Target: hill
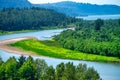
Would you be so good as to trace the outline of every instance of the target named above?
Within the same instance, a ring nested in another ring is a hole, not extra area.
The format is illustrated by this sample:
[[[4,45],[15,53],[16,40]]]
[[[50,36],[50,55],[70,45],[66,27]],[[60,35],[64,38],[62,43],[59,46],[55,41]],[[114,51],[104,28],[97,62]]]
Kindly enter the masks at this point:
[[[120,14],[120,6],[114,5],[98,5],[94,4],[78,3],[69,1],[65,1],[56,3],[40,4],[33,4],[31,3],[27,0],[0,0],[0,9],[7,8],[21,8],[34,6],[35,7],[39,7],[43,8],[52,9],[59,12],[63,13],[67,15],[77,17],[75,16],[80,16],[95,15],[104,15],[111,14],[109,15],[114,14]]]
[[[62,26],[63,24],[67,24],[71,22],[73,18],[66,16],[64,14],[56,12],[56,11],[48,9],[40,8],[36,8],[32,7],[34,8],[28,8],[18,9],[20,8],[12,9],[4,9],[0,11],[0,30],[5,31],[9,31],[24,30],[31,30],[46,29],[53,27],[58,28],[58,26]]]
[[[54,3],[48,4],[50,3],[46,4],[33,4],[33,6],[42,7],[56,10],[56,11],[64,13],[70,16],[79,16],[94,15],[101,15],[105,14],[103,15],[108,14],[120,14],[120,6],[114,5],[99,5],[93,4],[79,3],[67,1],[63,2]]]
[[[0,9],[7,8],[18,8],[31,7],[33,5],[27,0],[0,0]]]

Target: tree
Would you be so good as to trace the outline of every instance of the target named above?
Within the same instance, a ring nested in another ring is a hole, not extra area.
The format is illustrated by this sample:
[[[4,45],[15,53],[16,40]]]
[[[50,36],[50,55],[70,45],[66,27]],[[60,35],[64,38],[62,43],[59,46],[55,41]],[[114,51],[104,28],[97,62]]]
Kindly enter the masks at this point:
[[[64,63],[60,63],[62,64],[57,65],[56,70],[56,80],[62,80],[62,78],[65,68]]]
[[[7,79],[5,73],[6,64],[4,63],[0,65],[0,80],[6,80]]]
[[[25,58],[23,55],[19,57],[18,62],[18,67],[21,67],[26,60],[26,56]]]
[[[88,68],[88,70],[86,72],[86,76],[85,74],[86,79],[84,80],[96,80],[100,79],[100,77],[98,73],[97,74],[97,70],[96,72],[93,67],[92,67]]]
[[[1,66],[3,62],[4,63],[0,55],[0,64]]]
[[[6,77],[8,80],[12,80],[10,79],[15,80],[16,80],[16,73],[18,64],[15,58],[16,57],[11,57],[7,60],[6,64],[5,68],[6,66],[5,71]]]
[[[27,62],[35,63],[34,62],[34,61],[33,57],[29,56],[26,61]]]
[[[37,79],[39,80],[42,76],[43,78],[44,73],[45,74],[48,67],[47,63],[43,60],[37,59],[36,58],[35,62],[37,69]]]
[[[57,29],[59,27],[57,26],[62,26],[63,23],[67,24],[70,23],[74,22],[74,18],[70,17],[67,16],[61,13],[59,13],[53,10],[45,9],[41,8],[37,8],[33,7],[34,8],[24,8],[18,9],[12,8],[10,9],[0,10],[0,30],[5,31],[9,31],[24,30],[34,30],[43,29],[47,29],[54,26],[55,28],[55,25]]]
[[[120,19],[118,19],[118,23],[120,27]]]
[[[77,80],[85,80],[85,73],[87,70],[87,65],[85,64],[79,64],[78,66],[77,64],[76,70],[76,74],[75,72],[76,76],[75,75],[76,79]]]
[[[55,68],[54,70],[53,66],[51,66],[47,68],[46,72],[41,79],[42,80],[55,80]]]
[[[95,20],[95,30],[100,30],[102,25],[104,24],[104,21],[102,19],[99,19]]]
[[[63,75],[62,80],[75,80],[75,66],[73,65],[74,64],[69,62],[65,64],[65,69]]]
[[[99,80],[100,78],[100,77],[96,70],[93,69],[95,68],[87,68],[86,64],[80,64],[76,66],[72,65],[74,64],[69,62],[65,64],[63,63],[61,63],[57,65],[56,69],[53,68],[53,66],[47,66],[46,62],[43,60],[37,59],[32,61],[32,57],[28,57],[27,61],[25,61],[21,67],[17,67],[19,62],[17,63],[16,59],[13,57],[10,58],[5,62],[0,65],[0,80]]]
[[[27,60],[29,61],[27,61],[19,68],[18,73],[20,79],[31,80],[37,80],[37,75],[36,71],[37,73],[37,68],[35,64],[32,62],[31,57],[28,57]]]

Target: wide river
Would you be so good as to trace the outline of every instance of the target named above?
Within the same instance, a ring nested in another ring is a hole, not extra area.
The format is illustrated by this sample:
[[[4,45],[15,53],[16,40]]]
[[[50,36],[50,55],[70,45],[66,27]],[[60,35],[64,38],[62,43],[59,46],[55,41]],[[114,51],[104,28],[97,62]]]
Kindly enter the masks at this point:
[[[85,20],[95,20],[99,18],[102,19],[106,20],[109,19],[120,19],[120,14],[115,14],[117,15],[93,15],[83,16],[79,16],[76,18],[81,18]]]
[[[109,63],[95,62],[85,61],[77,60],[73,60],[59,59],[44,57],[37,57],[33,56],[34,58],[38,58],[43,59],[49,64],[47,65],[53,65],[54,67],[58,64],[62,62],[66,63],[67,62],[72,62],[76,65],[80,63],[84,63],[87,64],[88,67],[94,67],[98,72],[103,80],[120,80],[120,64]],[[30,36],[35,37],[41,40],[51,39],[51,36],[59,34],[62,30],[63,32],[63,29],[60,29],[56,30],[46,30],[34,32],[22,33],[8,35],[4,35],[0,36],[0,40],[4,40],[9,39],[21,37]],[[15,56],[17,59],[20,55],[14,53],[10,53],[5,51],[0,50],[0,55],[3,59],[5,62],[9,57],[14,56]]]

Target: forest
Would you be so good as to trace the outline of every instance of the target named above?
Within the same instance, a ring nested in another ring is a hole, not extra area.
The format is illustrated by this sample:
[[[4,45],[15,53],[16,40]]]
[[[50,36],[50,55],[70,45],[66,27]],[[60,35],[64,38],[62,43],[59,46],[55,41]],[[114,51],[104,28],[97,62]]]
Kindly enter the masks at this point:
[[[30,56],[27,57],[21,56],[17,59],[14,57],[10,57],[7,61],[3,61],[1,57],[0,58],[0,80],[97,80],[101,79],[97,71],[92,67],[87,67],[87,65],[85,64],[79,64],[76,66],[72,63],[70,62],[66,63],[62,63],[58,64],[55,68],[52,66],[48,66],[46,62],[44,60],[38,59],[34,59]]]
[[[5,8],[2,10],[0,10],[0,31],[11,31],[26,30],[36,30],[49,29],[53,27],[58,28],[65,26],[67,24],[74,22],[75,19],[71,17],[65,15],[61,13],[59,13],[53,10],[41,8],[33,7],[31,8],[20,8],[22,9],[18,8]]]
[[[80,21],[75,23],[76,27],[75,30],[68,30],[64,31],[59,35],[54,36],[54,40],[60,43],[65,48],[72,50],[83,52],[87,54],[95,54],[105,56],[111,56],[120,58],[120,19],[112,20],[106,20],[98,19],[94,21],[92,21],[78,20]]]

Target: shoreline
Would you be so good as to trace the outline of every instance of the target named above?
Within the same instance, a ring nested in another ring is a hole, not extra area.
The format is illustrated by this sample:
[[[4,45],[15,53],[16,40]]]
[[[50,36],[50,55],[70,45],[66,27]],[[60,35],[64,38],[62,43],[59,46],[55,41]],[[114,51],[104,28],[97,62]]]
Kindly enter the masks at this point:
[[[63,58],[50,56],[40,55],[34,52],[30,51],[25,51],[25,50],[21,48],[21,49],[17,47],[13,47],[9,45],[12,44],[13,44],[19,41],[33,39],[34,40],[37,38],[33,37],[29,37],[27,36],[25,37],[15,38],[11,39],[3,40],[0,41],[0,50],[7,51],[5,52],[13,53],[21,55],[31,56],[40,57],[44,57],[42,58],[47,57],[48,57],[60,59],[64,59],[75,60],[90,61],[94,62],[92,61],[99,62],[107,62],[105,61],[100,61],[92,60],[84,59],[80,59],[70,58],[72,59],[68,58]],[[120,63],[120,61],[106,61],[109,62],[116,63]],[[88,55],[89,57],[91,56],[89,55]]]
[[[40,57],[40,55],[34,54],[32,53],[34,52],[25,51],[18,48],[17,48],[10,46],[9,45],[18,41],[30,39],[36,39],[33,37],[22,37],[18,38],[14,38],[12,39],[2,40],[0,42],[0,50],[7,51],[5,52],[13,53],[21,55],[25,55],[32,56]]]

